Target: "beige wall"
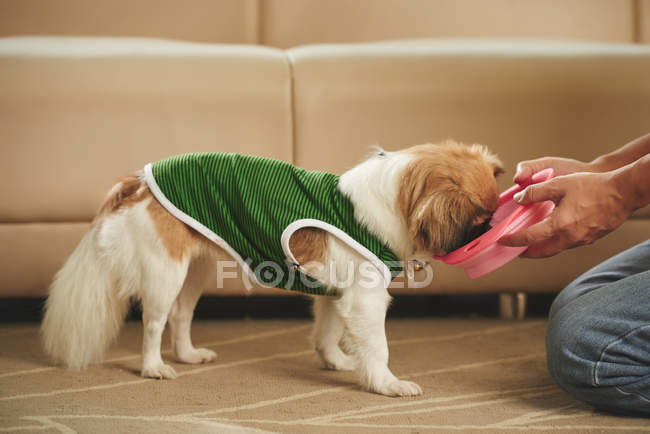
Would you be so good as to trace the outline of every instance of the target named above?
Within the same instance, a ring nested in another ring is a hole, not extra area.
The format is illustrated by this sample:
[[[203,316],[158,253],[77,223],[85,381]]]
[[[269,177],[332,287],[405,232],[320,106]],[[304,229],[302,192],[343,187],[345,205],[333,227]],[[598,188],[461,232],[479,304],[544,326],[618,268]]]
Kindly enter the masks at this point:
[[[70,0],[45,1],[37,0],[0,0],[0,36],[19,35],[129,36],[156,37],[206,42],[260,44],[283,48],[309,43],[352,42],[375,40],[433,37],[549,38],[619,42],[650,42],[650,0],[489,0],[187,0],[118,0],[106,1]]]
[[[373,41],[371,40],[434,37],[469,37],[544,38],[631,42],[633,37],[633,2],[624,0],[516,0],[436,0],[385,0],[363,1],[335,0],[304,0],[293,2],[285,0],[267,0],[262,6],[262,39],[265,44],[284,48],[296,45],[323,42]]]
[[[257,25],[256,19],[259,0],[111,0],[107,1],[85,0],[0,0],[0,36],[33,35],[105,36],[156,37],[194,41],[229,43],[247,43],[254,44],[258,42]]]

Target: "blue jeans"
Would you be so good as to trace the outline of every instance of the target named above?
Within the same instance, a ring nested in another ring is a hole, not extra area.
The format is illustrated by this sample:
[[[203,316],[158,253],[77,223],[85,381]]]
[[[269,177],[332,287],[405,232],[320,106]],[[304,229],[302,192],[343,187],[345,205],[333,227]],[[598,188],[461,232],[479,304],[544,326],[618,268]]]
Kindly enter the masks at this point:
[[[599,408],[614,412],[644,414],[650,417],[650,239],[604,262],[582,275],[563,290],[555,300],[551,308],[546,339],[548,368],[553,379],[564,389],[578,399]]]

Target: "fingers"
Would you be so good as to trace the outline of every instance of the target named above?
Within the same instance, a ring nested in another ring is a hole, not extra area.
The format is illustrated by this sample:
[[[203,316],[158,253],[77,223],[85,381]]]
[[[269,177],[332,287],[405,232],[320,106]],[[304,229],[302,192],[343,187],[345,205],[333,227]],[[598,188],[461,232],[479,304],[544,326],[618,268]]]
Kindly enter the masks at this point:
[[[549,237],[546,228],[540,229],[540,233],[527,233],[527,231],[523,231],[519,233],[503,237],[499,241],[500,244],[517,247],[522,246],[530,246],[519,256],[529,258],[543,258],[553,256],[565,250],[576,246],[569,238],[556,234]]]
[[[500,244],[513,247],[530,246],[521,255],[522,257],[533,258],[542,258],[552,256],[570,247],[568,240],[556,234],[552,226],[552,221],[548,219],[542,222],[532,226],[526,230],[513,234],[502,237],[499,241]]]
[[[516,233],[503,236],[498,243],[508,246],[518,247],[523,246],[531,246],[530,251],[525,252],[525,256],[534,257],[536,253],[540,255],[546,255],[546,247],[540,244],[552,239],[556,235],[557,229],[556,215],[557,209],[542,221]],[[523,205],[550,200],[557,204],[560,202],[566,193],[561,181],[557,179],[554,179],[549,181],[532,185],[528,187],[514,197],[515,201]]]
[[[547,218],[541,222],[531,226],[524,230],[511,234],[505,235],[499,240],[499,244],[507,246],[515,247],[530,246],[547,240],[553,237],[554,231],[551,219]]]
[[[530,246],[527,250],[523,252],[522,257],[531,258],[543,258],[553,256],[571,247],[565,240],[559,237],[554,237],[541,243]]]

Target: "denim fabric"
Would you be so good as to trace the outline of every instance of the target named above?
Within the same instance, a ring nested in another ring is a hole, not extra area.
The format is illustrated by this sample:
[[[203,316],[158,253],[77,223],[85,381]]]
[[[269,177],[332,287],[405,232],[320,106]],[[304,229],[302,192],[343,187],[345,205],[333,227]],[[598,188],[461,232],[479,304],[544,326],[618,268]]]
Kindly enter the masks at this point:
[[[546,340],[548,367],[551,375],[560,386],[577,398],[597,407],[609,411],[650,415],[650,239],[604,262],[582,275],[568,286],[558,295],[551,308]]]

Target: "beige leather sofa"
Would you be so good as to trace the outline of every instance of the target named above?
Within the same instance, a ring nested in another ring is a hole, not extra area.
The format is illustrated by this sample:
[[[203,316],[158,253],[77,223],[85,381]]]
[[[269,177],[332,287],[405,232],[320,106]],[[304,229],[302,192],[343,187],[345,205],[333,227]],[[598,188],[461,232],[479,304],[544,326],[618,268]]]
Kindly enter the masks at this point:
[[[0,5],[0,71],[0,295],[6,297],[44,296],[52,275],[78,242],[104,195],[116,178],[143,167],[145,163],[173,154],[194,151],[235,151],[283,159],[304,167],[340,173],[361,159],[374,143],[391,150],[418,143],[453,139],[487,144],[503,158],[508,171],[499,182],[502,189],[510,185],[517,161],[550,154],[588,160],[650,131],[650,72],[649,1],[520,1],[513,11],[511,1],[382,1],[251,0],[175,2],[171,1],[107,2],[64,1],[4,0]],[[597,244],[543,260],[516,260],[489,276],[472,281],[456,268],[433,263],[434,281],[425,288],[394,288],[394,293],[556,292],[590,266],[650,236],[650,213],[647,208]],[[241,294],[241,282],[228,280],[224,289],[210,288],[211,293]],[[515,15],[507,20],[492,8],[506,10]],[[527,36],[566,40],[528,40]],[[473,37],[469,39],[442,39],[447,36]],[[389,43],[365,41],[393,38]]]

